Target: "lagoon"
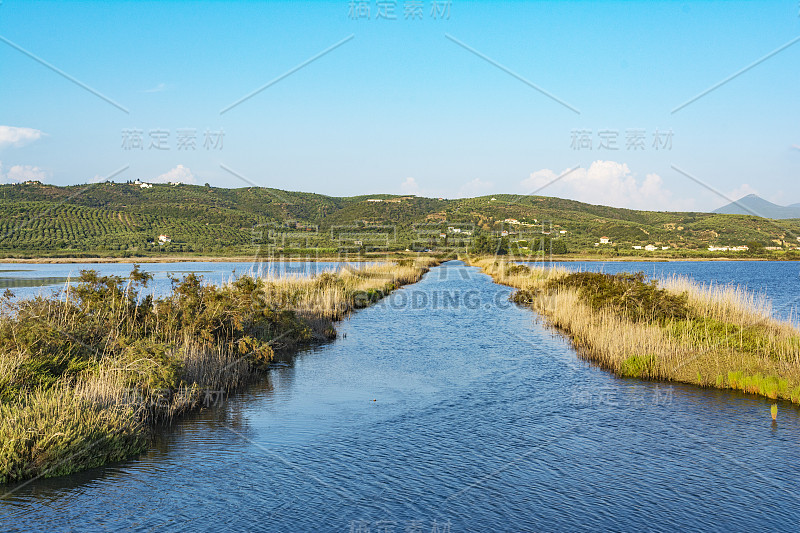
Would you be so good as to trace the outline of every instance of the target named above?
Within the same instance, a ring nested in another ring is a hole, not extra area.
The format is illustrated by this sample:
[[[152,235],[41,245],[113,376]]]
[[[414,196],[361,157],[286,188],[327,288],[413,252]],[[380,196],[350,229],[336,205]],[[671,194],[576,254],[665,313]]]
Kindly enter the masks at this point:
[[[149,530],[380,531],[384,528],[450,531],[600,529],[732,529],[795,528],[800,515],[800,492],[796,488],[796,466],[800,460],[800,410],[780,402],[777,424],[769,418],[769,401],[733,392],[618,378],[580,359],[568,341],[538,321],[531,311],[507,302],[511,289],[495,284],[476,269],[454,261],[432,270],[419,284],[400,289],[376,305],[360,311],[340,325],[340,340],[284,358],[261,382],[188,417],[161,433],[149,451],[136,459],[69,476],[6,487],[0,503],[0,530]],[[665,272],[678,267],[700,281],[735,281],[766,292],[782,310],[800,296],[796,263],[648,263],[646,269],[618,263],[585,267]],[[117,268],[122,276],[131,265],[99,265],[98,269]],[[210,264],[180,264],[181,268],[211,269]],[[34,265],[40,267],[87,268],[83,265]],[[62,275],[50,269],[40,275]]]
[[[140,263],[140,270],[153,274],[153,279],[145,293],[160,296],[170,293],[171,289],[170,277],[181,278],[190,273],[195,273],[209,283],[221,284],[229,281],[239,275],[249,274],[279,276],[307,276],[335,270],[349,265],[355,267],[364,263],[348,262],[316,262],[312,261],[278,262],[244,261],[240,262],[183,262],[161,263]],[[27,264],[5,263],[0,262],[0,289],[10,288],[17,298],[27,298],[39,295],[50,296],[54,292],[61,293],[68,283],[74,283],[82,270],[94,270],[103,275],[116,275],[124,278],[129,275],[133,267],[133,263],[83,263]]]
[[[648,277],[658,279],[668,278],[674,275],[689,277],[701,283],[741,285],[752,292],[765,295],[772,303],[773,313],[776,317],[785,318],[793,317],[794,321],[798,321],[795,311],[800,307],[800,263],[792,261],[686,261],[664,262],[601,262],[581,261],[583,262],[546,262],[545,266],[556,265],[575,270],[603,272],[613,274],[621,272],[644,272]],[[541,263],[527,263],[534,265]]]

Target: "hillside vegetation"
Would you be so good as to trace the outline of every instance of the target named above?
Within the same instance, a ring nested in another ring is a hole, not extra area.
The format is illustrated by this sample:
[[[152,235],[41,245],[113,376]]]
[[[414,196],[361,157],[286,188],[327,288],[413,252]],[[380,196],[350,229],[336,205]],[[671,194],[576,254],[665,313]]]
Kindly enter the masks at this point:
[[[255,187],[232,189],[203,186],[154,184],[148,189],[129,182],[60,187],[37,183],[0,185],[0,257],[75,256],[143,256],[165,254],[239,255],[286,253],[422,249],[467,250],[478,236],[506,237],[505,249],[528,255],[556,244],[555,253],[578,252],[605,255],[630,255],[680,257],[721,256],[707,250],[708,246],[750,246],[749,254],[766,253],[764,247],[779,247],[778,256],[792,258],[800,231],[800,220],[771,220],[749,215],[636,211],[588,204],[551,197],[502,195],[453,200],[383,195],[336,197]],[[649,244],[658,247],[656,252],[632,249]],[[594,246],[605,235],[612,244]],[[160,234],[170,239],[159,243]]]

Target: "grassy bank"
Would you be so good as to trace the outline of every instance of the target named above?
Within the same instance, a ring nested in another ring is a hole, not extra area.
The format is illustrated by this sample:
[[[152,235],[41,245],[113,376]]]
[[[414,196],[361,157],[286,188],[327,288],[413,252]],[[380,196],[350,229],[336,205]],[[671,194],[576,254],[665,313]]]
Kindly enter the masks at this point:
[[[545,261],[572,262],[689,262],[751,261],[797,261],[800,257],[791,255],[775,253],[758,256],[736,255],[688,255],[684,256],[674,255],[663,255],[655,254],[646,256],[640,255],[626,255],[612,256],[577,252],[570,254],[559,255],[532,257],[523,260],[533,262],[537,260],[541,262]]]
[[[62,475],[128,457],[145,449],[153,426],[204,404],[253,379],[270,364],[276,352],[307,344],[336,338],[335,323],[355,309],[368,306],[402,285],[417,282],[436,259],[407,260],[309,277],[271,278],[241,277],[223,286],[209,285],[193,274],[173,282],[173,293],[161,299],[146,295],[149,275],[134,267],[128,279],[85,271],[63,299],[43,297],[15,302],[7,293],[0,301],[0,480],[3,484],[34,477]]]
[[[800,331],[790,323],[774,319],[768,302],[738,287],[700,285],[685,277],[675,277],[658,282],[646,279],[643,274],[608,274],[572,271],[561,268],[534,268],[488,259],[473,262],[497,282],[519,289],[513,296],[514,301],[529,306],[542,315],[554,326],[570,335],[581,355],[622,376],[675,381],[710,387],[734,389],[775,399],[780,398],[800,404]]]

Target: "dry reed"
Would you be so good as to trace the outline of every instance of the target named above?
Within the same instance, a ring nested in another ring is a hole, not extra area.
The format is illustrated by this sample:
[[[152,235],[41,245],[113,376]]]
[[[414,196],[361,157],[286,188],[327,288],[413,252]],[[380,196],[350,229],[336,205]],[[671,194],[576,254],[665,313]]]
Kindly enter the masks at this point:
[[[6,297],[0,303],[0,483],[40,476],[61,475],[127,457],[146,447],[148,430],[155,421],[167,421],[188,410],[203,405],[209,394],[220,395],[252,379],[270,363],[276,350],[291,350],[303,344],[336,337],[334,323],[356,309],[369,305],[402,285],[417,282],[437,259],[425,258],[392,264],[374,264],[306,277],[242,277],[215,288],[190,275],[175,285],[173,294],[159,299],[139,297],[134,288],[137,282],[146,285],[147,276],[134,267],[130,282],[89,272],[82,276],[79,288],[70,288],[66,298],[42,298],[14,303]]]
[[[620,375],[682,382],[711,387],[735,389],[772,398],[780,398],[800,403],[800,332],[791,322],[774,319],[769,301],[762,295],[755,295],[738,286],[699,284],[688,278],[675,276],[644,286],[657,296],[667,294],[686,305],[687,316],[652,317],[646,320],[633,320],[622,309],[609,305],[594,307],[587,296],[591,286],[582,293],[579,288],[559,285],[556,281],[567,279],[571,272],[563,268],[526,267],[492,259],[483,259],[472,262],[497,282],[519,289],[515,297],[545,317],[549,323],[570,336],[581,355]]]

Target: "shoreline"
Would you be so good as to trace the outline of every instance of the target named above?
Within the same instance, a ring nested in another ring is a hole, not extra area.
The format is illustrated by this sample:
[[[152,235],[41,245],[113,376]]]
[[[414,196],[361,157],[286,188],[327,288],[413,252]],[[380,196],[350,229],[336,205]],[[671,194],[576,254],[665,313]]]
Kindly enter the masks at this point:
[[[385,260],[398,260],[424,257],[428,258],[441,258],[451,254],[419,252],[421,253],[400,252],[370,256],[350,257],[334,256],[256,258],[252,256],[196,256],[174,255],[162,257],[149,256],[137,257],[49,257],[27,258],[0,258],[0,264],[122,264],[216,262],[259,262],[264,263],[277,262],[340,262],[363,263]],[[715,262],[772,261],[777,262],[800,261],[800,259],[782,259],[763,257],[699,257],[695,258],[619,256],[615,257],[605,257],[574,255],[554,255],[544,260],[533,258],[506,256],[497,256],[498,260],[511,260],[519,262],[544,264],[552,262],[646,262],[658,263],[681,262]],[[465,253],[457,256],[464,257]]]
[[[48,257],[32,258],[0,258],[0,264],[6,263],[11,264],[86,264],[95,263],[124,264],[165,263],[214,262],[349,262],[372,262],[380,260],[398,260],[416,258],[415,254],[350,258],[334,256],[306,257],[255,258],[251,256],[177,256],[155,257],[151,256],[141,257],[99,257],[95,258],[77,257],[52,258]],[[425,257],[439,257],[433,254],[422,256]]]
[[[610,274],[570,271],[568,267],[532,267],[484,258],[471,262],[496,283],[516,289],[511,299],[542,317],[547,324],[569,339],[579,356],[620,377],[657,381],[678,382],[700,387],[732,390],[800,405],[800,330],[790,323],[773,317],[752,293],[729,287],[714,288],[701,286],[687,277],[652,284],[641,274]]]
[[[574,257],[562,256],[553,256],[553,261],[562,262],[666,262],[729,262],[752,261],[772,261],[776,262],[793,261],[799,260],[776,259],[759,257],[706,257],[689,258],[663,257],[648,257],[626,256],[603,258],[602,259],[591,256]],[[525,261],[528,262],[536,262],[534,261]]]
[[[141,304],[137,296],[151,278],[135,267],[125,289],[123,278],[84,274],[75,293],[76,303],[46,300],[25,300],[0,315],[0,367],[0,487],[38,477],[56,477],[123,460],[139,454],[150,446],[153,427],[171,423],[184,414],[207,407],[210,394],[216,401],[245,384],[264,377],[277,355],[295,354],[299,348],[337,340],[336,325],[353,312],[370,306],[404,286],[414,284],[441,261],[435,257],[422,261],[404,261],[306,277],[273,280],[245,277],[222,287],[201,285],[196,277],[187,277],[170,295]],[[73,325],[67,334],[53,338],[45,351],[35,341],[43,329],[58,332],[65,321]],[[56,364],[67,357],[71,365]]]

